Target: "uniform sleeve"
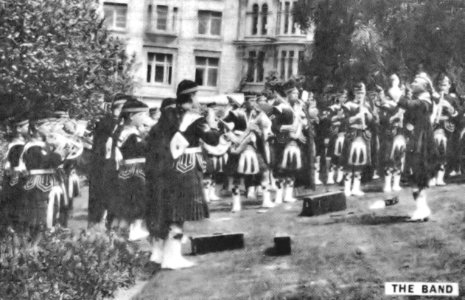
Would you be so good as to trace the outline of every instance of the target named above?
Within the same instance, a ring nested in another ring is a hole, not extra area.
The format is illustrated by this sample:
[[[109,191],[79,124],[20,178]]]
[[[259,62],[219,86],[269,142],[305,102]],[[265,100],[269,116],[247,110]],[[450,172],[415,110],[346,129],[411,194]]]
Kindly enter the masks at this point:
[[[272,131],[276,133],[281,131],[281,125],[279,121],[281,115],[278,109],[274,108],[273,107],[272,112],[270,117],[272,124]]]
[[[416,110],[421,108],[422,106],[422,101],[415,99],[410,99],[406,97],[403,97],[399,100],[398,105],[398,106],[404,109],[409,110]]]
[[[194,127],[195,125],[195,133],[197,137],[201,139],[206,143],[214,146],[218,145],[221,134],[218,130],[214,129],[213,129],[207,124],[206,119],[202,117],[196,121],[195,122]]]

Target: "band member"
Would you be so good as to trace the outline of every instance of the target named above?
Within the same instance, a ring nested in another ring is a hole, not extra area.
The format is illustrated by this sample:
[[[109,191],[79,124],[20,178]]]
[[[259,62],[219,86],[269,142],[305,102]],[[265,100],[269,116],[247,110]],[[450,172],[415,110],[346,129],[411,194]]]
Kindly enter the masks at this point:
[[[102,221],[105,212],[114,194],[117,175],[114,162],[107,155],[107,143],[110,138],[116,130],[120,123],[120,116],[122,107],[127,100],[127,96],[123,95],[116,95],[111,105],[111,113],[104,116],[101,120],[97,122],[95,126],[92,147],[92,152],[91,167],[89,171],[89,191],[88,218],[89,226]],[[108,148],[112,148],[109,144]]]
[[[251,143],[255,143],[256,138],[255,134],[248,129],[248,121],[246,113],[242,106],[242,101],[228,96],[229,105],[227,114],[223,120],[222,124],[227,127],[230,131],[232,139],[231,140],[234,145],[230,150],[226,170],[228,177],[230,188],[232,185],[232,212],[237,212],[241,210],[240,185],[246,186],[247,190],[247,197],[251,197],[252,187],[252,175],[259,173],[259,166],[257,154],[253,147],[248,147]]]
[[[202,143],[202,148],[204,149],[206,162],[207,162],[206,171],[204,175],[204,189],[206,197],[207,202],[220,200],[216,193],[216,184],[220,179],[224,180],[227,165],[229,157],[229,151],[231,143],[222,137],[218,145],[216,146],[212,146],[206,143]],[[204,109],[203,113],[206,114],[209,108],[213,108],[216,104],[213,103],[203,107]],[[223,116],[220,115],[222,111],[218,110],[216,114],[216,118],[221,119]]]
[[[109,208],[109,212],[114,216],[112,227],[116,226],[120,229],[125,229],[129,226],[129,240],[136,240],[144,238],[149,235],[148,231],[143,227],[143,220],[145,216],[146,198],[145,165],[146,143],[145,139],[150,129],[154,123],[149,114],[149,109],[147,105],[142,102],[130,97],[123,106],[121,116],[123,123],[113,143],[113,152],[115,155],[118,173],[118,192],[115,200]]]
[[[325,158],[325,165],[327,170],[326,183],[330,185],[341,182],[343,179],[343,167],[339,159],[341,155],[344,142],[344,138],[345,134],[342,130],[342,121],[344,118],[344,113],[342,107],[346,99],[346,93],[335,93],[327,90],[328,94],[324,95],[325,101],[320,105],[321,109],[320,120],[317,133],[317,137],[319,141],[319,146],[317,146],[317,154]]]
[[[345,136],[345,140],[342,155],[345,167],[344,191],[346,195],[362,196],[364,193],[361,189],[361,173],[365,168],[371,164],[371,134],[368,129],[373,119],[369,106],[365,103],[366,91],[364,83],[357,83],[354,88],[354,97],[352,101],[346,102],[343,106],[347,131]]]
[[[426,194],[426,190],[429,180],[434,177],[437,167],[438,151],[435,143],[431,121],[431,115],[433,111],[433,104],[432,97],[434,90],[431,80],[425,73],[420,73],[415,78],[411,86],[411,91],[408,91],[406,96],[401,98],[398,103],[398,106],[404,109],[411,114],[411,121],[414,125],[414,129],[412,145],[413,149],[412,162],[411,161],[414,181],[417,186],[413,193],[414,198],[416,201],[416,208],[411,217],[411,221],[426,221],[430,215],[431,211],[427,203]]]
[[[17,116],[11,123],[13,134],[11,140],[8,145],[3,165],[4,170],[1,203],[2,216],[7,225],[16,228],[19,220],[19,213],[23,208],[21,200],[21,196],[23,179],[19,169],[19,160],[25,144],[28,138],[29,126],[29,119],[25,116]]]
[[[213,110],[209,108],[207,117],[203,117],[194,109],[197,84],[189,80],[184,80],[178,84],[176,105],[177,103],[176,114],[167,122],[170,128],[176,124],[177,131],[171,139],[170,146],[171,158],[166,164],[166,168],[162,179],[158,181],[156,187],[149,181],[154,197],[150,199],[154,219],[150,221],[150,231],[153,238],[151,261],[161,264],[161,268],[176,269],[191,267],[193,263],[185,259],[181,253],[182,228],[185,221],[191,221],[200,220],[209,216],[209,213],[202,184],[205,165],[199,141],[212,145],[218,145],[221,133],[214,128],[216,124]],[[164,136],[155,136],[155,140],[148,142],[151,146],[165,141]],[[147,154],[151,156],[160,149],[150,147]]]
[[[445,185],[444,178],[446,171],[446,166],[449,171],[450,170],[459,165],[458,155],[457,154],[459,150],[458,145],[458,139],[456,133],[456,131],[459,126],[461,114],[460,102],[456,94],[450,92],[451,88],[451,82],[449,78],[446,74],[441,74],[438,78],[438,83],[440,98],[439,103],[434,106],[432,118],[435,141],[436,141],[440,155],[439,160],[439,166],[435,178],[429,183],[432,185]]]
[[[381,88],[379,92],[380,100],[377,104],[379,109],[380,123],[380,149],[384,149],[381,153],[381,165],[384,170],[384,192],[389,193],[393,191],[401,191],[400,185],[401,175],[404,169],[405,163],[407,144],[407,140],[404,133],[404,110],[398,107],[397,103],[402,95],[402,91],[400,87],[400,81],[397,75],[394,74],[390,76],[391,84],[386,96]]]
[[[22,185],[23,190],[21,194],[22,198],[23,208],[20,213],[20,225],[22,229],[30,232],[33,237],[33,247],[36,247],[42,236],[42,231],[46,229],[51,229],[59,220],[60,206],[67,206],[59,176],[57,174],[57,168],[68,154],[68,148],[58,146],[61,142],[51,131],[50,120],[46,114],[40,115],[38,114],[30,124],[30,139],[25,145],[22,153],[19,159],[19,168],[25,175]]]
[[[69,209],[72,209],[73,202],[73,198],[77,197],[80,193],[80,181],[78,176],[76,172],[77,159],[82,153],[84,149],[84,146],[80,140],[79,142],[77,134],[78,126],[77,122],[71,119],[67,110],[59,109],[53,112],[53,116],[56,120],[55,121],[56,126],[55,130],[58,132],[63,132],[63,135],[67,135],[74,138],[73,139],[76,145],[81,144],[83,145],[79,145],[81,149],[79,152],[74,153],[73,157],[67,157],[62,166],[59,167],[58,174],[60,175],[63,186],[66,191],[66,197],[68,197]]]
[[[269,164],[271,161],[271,154],[268,141],[272,134],[271,127],[271,122],[267,115],[259,109],[257,102],[257,97],[253,96],[247,96],[244,106],[247,126],[246,132],[242,134],[239,138],[240,143],[234,146],[231,151],[235,151],[242,148],[241,155],[239,159],[238,173],[245,175],[251,175],[248,184],[248,198],[256,198],[257,187],[261,187],[262,191],[263,201],[262,206],[269,209],[275,205],[271,202]],[[255,172],[248,171],[247,166],[250,161],[252,166],[256,160],[258,168],[253,168]],[[248,152],[252,159],[242,158]],[[241,160],[245,162],[243,166]]]
[[[276,101],[271,118],[273,132],[275,136],[274,149],[276,157],[274,169],[274,175],[277,177],[276,182],[277,190],[275,203],[290,202],[295,202],[294,194],[294,186],[302,186],[306,187],[310,186],[311,176],[308,175],[309,163],[307,139],[304,133],[308,124],[307,116],[303,109],[304,109],[298,98],[299,92],[293,81],[289,81],[284,85],[283,90],[287,97],[286,101]]]

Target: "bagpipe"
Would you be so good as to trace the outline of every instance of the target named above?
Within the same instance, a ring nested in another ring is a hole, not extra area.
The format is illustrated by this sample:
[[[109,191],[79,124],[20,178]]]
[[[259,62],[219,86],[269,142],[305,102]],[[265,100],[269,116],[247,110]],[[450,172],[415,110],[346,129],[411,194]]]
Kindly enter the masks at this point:
[[[53,150],[53,151],[61,156],[63,160],[70,160],[78,158],[83,152],[86,144],[90,144],[90,141],[85,136],[87,123],[84,121],[78,121],[71,119],[50,119],[39,125],[38,129],[45,137],[45,141]]]

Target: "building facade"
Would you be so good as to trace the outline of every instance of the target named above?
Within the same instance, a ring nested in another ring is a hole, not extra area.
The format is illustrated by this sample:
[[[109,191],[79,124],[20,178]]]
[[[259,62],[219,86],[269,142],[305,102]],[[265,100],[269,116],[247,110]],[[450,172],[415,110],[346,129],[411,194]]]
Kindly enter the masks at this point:
[[[135,54],[135,95],[153,106],[158,106],[163,98],[175,97],[177,83],[183,79],[195,80],[200,86],[199,94],[204,96],[241,91],[261,91],[268,73],[274,71],[284,80],[298,73],[298,61],[303,57],[306,46],[311,43],[312,35],[301,32],[292,19],[292,9],[294,1],[263,0],[106,0],[102,2],[106,25],[111,32],[125,41],[129,54]]]

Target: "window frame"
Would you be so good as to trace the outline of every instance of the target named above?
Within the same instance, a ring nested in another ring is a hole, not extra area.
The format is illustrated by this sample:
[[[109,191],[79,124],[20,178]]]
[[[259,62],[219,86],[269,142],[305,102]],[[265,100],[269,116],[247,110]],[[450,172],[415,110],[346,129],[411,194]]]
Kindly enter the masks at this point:
[[[106,25],[109,30],[125,30],[127,29],[127,25],[128,5],[124,3],[103,2],[103,7],[105,22]],[[118,26],[117,27],[118,21],[117,22],[118,17],[118,13],[121,9],[124,10],[124,27]],[[111,19],[111,24],[108,23],[107,13],[105,12],[109,9],[111,9],[112,14]]]
[[[145,55],[146,63],[144,84],[152,86],[173,86],[176,79],[175,77],[175,73],[176,53],[162,49],[154,49],[150,48],[145,50]],[[155,81],[156,75],[156,66],[163,66],[163,78],[164,76],[163,82],[159,82]],[[156,61],[156,55],[164,55],[164,60],[163,64]],[[151,68],[150,81],[147,81],[148,77],[148,70],[149,64]],[[167,62],[167,57],[171,55],[171,62]],[[169,82],[169,72],[171,68],[171,82]],[[153,55],[153,59],[149,61],[149,55]]]
[[[195,61],[195,68],[194,81],[202,88],[212,89],[216,89],[219,87],[220,71],[220,57],[214,56],[195,55],[194,59]],[[212,70],[216,70],[216,80],[215,85],[208,85],[209,79],[209,71]],[[199,83],[197,79],[197,75],[198,69],[203,69],[203,77],[202,84]],[[197,61],[197,59],[205,59],[205,65],[199,65]],[[217,64],[216,66],[209,63],[211,59],[212,60],[217,60]]]
[[[197,35],[203,37],[212,37],[219,38],[222,36],[223,28],[223,14],[221,11],[211,10],[207,10],[199,9],[197,12],[197,21],[198,19],[197,28]],[[206,15],[205,33],[201,33],[200,30],[201,19],[201,15],[202,13],[205,17]],[[219,19],[219,27],[218,34],[213,34],[213,20],[215,19]],[[219,15],[220,16],[215,16],[215,14]]]

